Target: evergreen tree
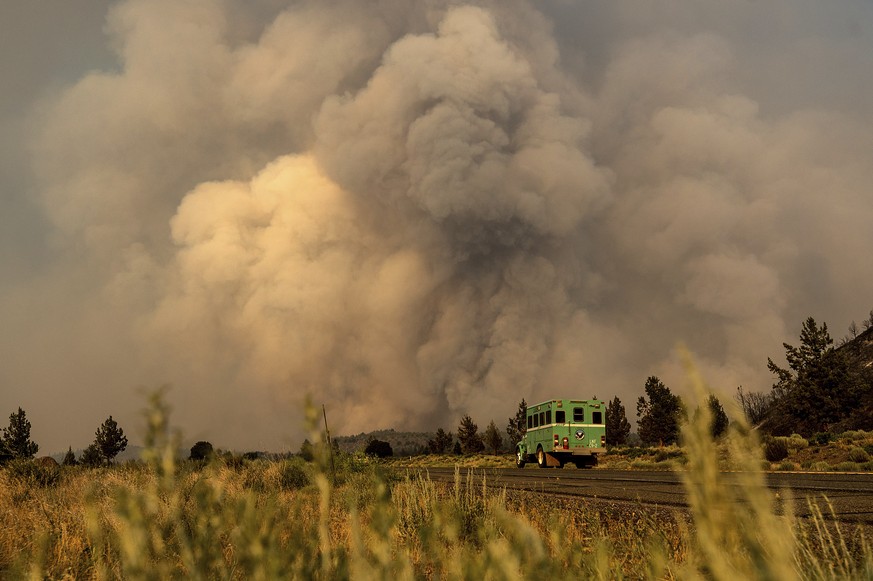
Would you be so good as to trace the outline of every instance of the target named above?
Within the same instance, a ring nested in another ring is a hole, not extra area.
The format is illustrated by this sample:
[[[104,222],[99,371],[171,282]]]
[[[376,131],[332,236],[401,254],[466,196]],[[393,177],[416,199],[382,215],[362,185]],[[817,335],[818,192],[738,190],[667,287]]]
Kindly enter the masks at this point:
[[[13,458],[22,458],[20,459],[32,458],[38,450],[38,445],[30,439],[31,423],[26,417],[26,413],[23,409],[19,407],[17,412],[10,415],[9,426],[3,430],[2,440],[7,453]]]
[[[508,446],[513,447],[519,442],[525,434],[527,429],[527,405],[524,397],[520,402],[515,416],[508,419],[508,424],[506,430],[508,438]]]
[[[314,461],[315,455],[314,446],[308,439],[304,439],[304,441],[302,442],[299,454],[305,461],[310,462]]]
[[[627,420],[625,408],[620,399],[616,396],[612,401],[607,404],[606,413],[606,443],[609,445],[622,445],[626,444],[631,428],[629,421]]]
[[[128,441],[123,431],[113,419],[111,414],[108,419],[100,426],[96,432],[95,444],[99,450],[106,463],[111,463],[118,454],[126,449]]]
[[[712,438],[718,438],[726,432],[729,425],[729,420],[727,415],[724,410],[722,405],[716,396],[711,393],[706,401],[709,408],[711,419],[711,425],[710,427]]]
[[[651,445],[677,443],[679,436],[679,427],[682,411],[682,406],[680,398],[672,393],[656,376],[652,376],[647,379],[644,389],[647,397],[640,396],[637,403],[638,431],[640,439],[645,443]]]
[[[457,430],[457,436],[463,453],[467,454],[481,452],[484,448],[484,444],[481,436],[478,432],[478,427],[469,415],[465,415],[461,420]]]
[[[96,443],[92,443],[84,450],[80,458],[80,462],[83,466],[94,467],[102,465],[105,461],[105,460],[99,448]]]
[[[493,420],[489,424],[484,434],[484,444],[496,455],[498,454],[503,446],[503,440],[501,435]]]
[[[810,317],[803,322],[800,338],[801,342],[799,348],[783,342],[789,368],[782,368],[768,358],[768,369],[777,377],[772,392],[773,404],[768,412],[765,427],[771,433],[787,435],[794,432],[808,437],[811,433],[828,431],[841,422],[852,416],[858,409],[866,389],[865,380],[859,372],[851,367],[846,350],[835,350],[825,322],[820,326]]]
[[[441,428],[439,428],[436,433],[433,439],[428,440],[427,447],[428,451],[433,454],[443,454],[449,450],[453,442],[453,437],[452,432],[446,432]]]
[[[71,447],[69,447],[67,452],[64,457],[62,461],[62,465],[67,466],[74,466],[78,464],[74,453]]]

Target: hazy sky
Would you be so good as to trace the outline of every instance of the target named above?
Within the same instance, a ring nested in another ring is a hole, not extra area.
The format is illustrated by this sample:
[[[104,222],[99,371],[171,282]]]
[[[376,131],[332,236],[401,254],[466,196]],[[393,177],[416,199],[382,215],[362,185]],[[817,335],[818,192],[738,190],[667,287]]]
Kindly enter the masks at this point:
[[[220,447],[276,450],[300,446],[303,396],[327,405],[336,435],[376,429],[454,429],[461,414],[503,426],[521,398],[620,396],[631,419],[646,376],[656,374],[680,394],[684,389],[674,347],[687,343],[712,386],[729,398],[739,384],[750,390],[770,389],[765,358],[782,354],[781,342],[794,340],[806,315],[828,323],[835,338],[868,316],[873,298],[873,3],[856,1],[778,0],[763,2],[508,0],[458,1],[346,0],[233,2],[229,0],[40,1],[0,3],[0,415],[25,408],[42,453],[84,447],[110,413],[138,441],[145,391],[167,384],[175,421],[189,441],[207,439]]]

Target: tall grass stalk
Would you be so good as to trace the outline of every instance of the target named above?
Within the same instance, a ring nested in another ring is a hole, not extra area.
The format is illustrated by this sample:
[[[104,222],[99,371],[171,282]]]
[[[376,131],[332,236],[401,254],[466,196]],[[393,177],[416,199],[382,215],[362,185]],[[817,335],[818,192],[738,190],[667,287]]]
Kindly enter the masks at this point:
[[[451,484],[436,483],[416,473],[380,472],[379,465],[362,457],[340,456],[334,476],[314,413],[309,414],[315,462],[215,461],[205,465],[182,462],[176,456],[177,440],[168,430],[168,411],[157,394],[150,402],[145,462],[92,470],[72,468],[38,486],[21,480],[29,471],[0,470],[0,579],[203,579],[391,579],[484,579],[507,580],[554,578],[605,579],[873,579],[873,558],[869,545],[828,522],[817,506],[806,523],[794,518],[789,503],[769,492],[760,469],[760,448],[753,432],[738,419],[726,443],[718,446],[710,439],[706,405],[696,419],[684,427],[683,438],[688,461],[682,471],[692,518],[639,505],[622,505],[489,488],[485,480],[459,468]],[[730,463],[750,468],[728,478],[718,470],[726,445]],[[705,386],[689,363],[688,376],[703,400]]]

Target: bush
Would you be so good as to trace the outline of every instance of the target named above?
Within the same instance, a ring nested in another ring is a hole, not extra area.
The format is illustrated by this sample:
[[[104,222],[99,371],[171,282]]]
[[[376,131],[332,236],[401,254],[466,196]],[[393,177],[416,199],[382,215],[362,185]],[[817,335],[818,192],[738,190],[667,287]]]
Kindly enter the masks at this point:
[[[873,471],[873,461],[868,461],[861,465],[861,469],[864,471]]]
[[[189,459],[194,460],[208,460],[213,456],[214,452],[212,444],[207,441],[198,441],[191,447]]]
[[[285,462],[280,466],[279,481],[280,487],[285,490],[294,490],[303,488],[310,483],[309,477],[303,467],[296,463],[292,462]]]
[[[6,466],[7,471],[11,478],[29,486],[43,488],[54,486],[59,483],[61,476],[60,468],[55,464],[41,463],[28,459],[16,459],[9,462]]]
[[[795,471],[797,467],[796,463],[786,460],[778,464],[777,470],[782,471]]]
[[[788,440],[787,444],[790,450],[801,450],[805,449],[809,446],[809,442],[799,434],[792,434]]]
[[[819,432],[812,435],[809,440],[810,443],[821,446],[826,445],[834,439],[833,434],[826,432]]]
[[[819,461],[812,464],[811,469],[812,471],[821,472],[827,472],[831,470],[831,466],[826,462],[822,461]]]
[[[870,456],[866,450],[860,447],[856,446],[850,449],[848,454],[848,458],[851,462],[860,463],[864,463],[870,460]]]
[[[862,430],[855,430],[853,431],[847,431],[839,435],[839,439],[842,440],[856,441],[857,440],[865,440],[869,438],[870,434]]]
[[[861,470],[861,466],[855,462],[843,462],[834,467],[834,470],[844,472],[856,472]]]
[[[789,454],[789,450],[786,438],[773,438],[765,443],[764,450],[764,454],[766,459],[771,462],[778,462],[787,458]]]

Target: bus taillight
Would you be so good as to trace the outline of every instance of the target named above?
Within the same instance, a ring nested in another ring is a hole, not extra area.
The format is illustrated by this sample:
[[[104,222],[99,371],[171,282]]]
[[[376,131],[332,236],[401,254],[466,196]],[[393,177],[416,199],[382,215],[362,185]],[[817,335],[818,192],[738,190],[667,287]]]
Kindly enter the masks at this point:
[[[559,444],[559,436],[556,434],[555,433],[553,437],[554,439],[554,447],[557,448],[558,448]]]
[[[605,435],[602,435],[601,438],[601,447],[605,447]]]
[[[569,441],[567,437],[564,437],[562,441],[563,446],[562,446],[564,450],[568,450],[569,448]]]

